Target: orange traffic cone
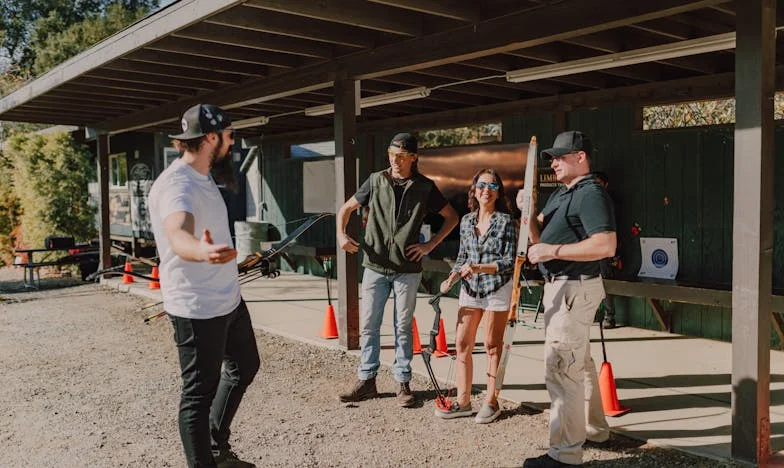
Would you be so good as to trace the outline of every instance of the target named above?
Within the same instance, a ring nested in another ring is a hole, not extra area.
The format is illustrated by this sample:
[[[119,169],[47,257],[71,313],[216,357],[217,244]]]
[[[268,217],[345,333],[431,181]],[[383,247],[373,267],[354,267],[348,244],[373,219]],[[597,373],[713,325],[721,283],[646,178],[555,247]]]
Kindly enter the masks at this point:
[[[437,348],[434,354],[435,356],[440,357],[448,356],[449,353],[446,341],[444,322],[443,318],[441,318],[439,324],[439,331],[436,342],[437,344]]]
[[[134,283],[134,280],[132,276],[128,274],[124,274],[122,278],[122,283],[125,284]],[[127,272],[132,272],[132,266],[130,262],[126,262],[124,267],[124,271]]]
[[[325,316],[322,328],[321,337],[325,339],[333,339],[338,338],[338,333],[335,315],[333,306],[329,304],[326,309]]]
[[[157,266],[153,266],[152,270],[151,277],[155,279],[155,281],[149,281],[148,285],[149,289],[160,289],[159,275],[159,271]]]
[[[629,412],[630,408],[621,408],[617,395],[616,386],[611,364],[607,360],[607,358],[602,321],[599,325],[603,356],[603,360],[598,379],[599,383],[599,388],[602,401],[603,410],[606,416],[617,417]]]
[[[611,364],[605,361],[602,364],[599,375],[599,385],[603,409],[606,416],[615,417],[628,413],[631,409],[621,407],[617,395],[616,387]]]
[[[422,350],[420,337],[419,336],[419,332],[417,324],[415,317],[412,320],[412,326],[413,348],[413,354],[421,354]]]

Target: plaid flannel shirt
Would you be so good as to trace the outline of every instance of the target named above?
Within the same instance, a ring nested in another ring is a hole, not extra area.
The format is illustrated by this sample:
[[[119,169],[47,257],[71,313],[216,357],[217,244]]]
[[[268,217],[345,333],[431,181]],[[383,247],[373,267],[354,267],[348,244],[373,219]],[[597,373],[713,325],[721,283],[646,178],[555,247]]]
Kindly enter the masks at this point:
[[[491,215],[490,226],[484,235],[480,237],[476,234],[477,216],[477,211],[466,214],[462,219],[460,226],[460,244],[458,256],[452,271],[458,272],[464,264],[484,264],[493,263],[497,264],[497,272],[492,274],[481,273],[472,275],[464,281],[473,292],[484,296],[497,290],[511,279],[513,273],[517,240],[517,227],[510,215],[496,211]]]

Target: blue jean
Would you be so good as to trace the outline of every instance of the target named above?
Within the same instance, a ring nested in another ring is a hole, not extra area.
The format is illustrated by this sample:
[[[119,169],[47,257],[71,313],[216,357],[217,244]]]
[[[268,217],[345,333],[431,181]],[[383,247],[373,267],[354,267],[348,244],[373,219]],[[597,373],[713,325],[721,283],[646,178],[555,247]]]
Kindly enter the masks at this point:
[[[386,302],[392,292],[394,301],[395,359],[393,374],[396,381],[403,383],[411,381],[411,361],[413,357],[411,325],[416,304],[416,296],[422,273],[403,273],[383,275],[366,267],[362,282],[362,296],[360,314],[360,334],[361,360],[358,370],[358,379],[365,380],[375,377],[380,366],[380,331]]]

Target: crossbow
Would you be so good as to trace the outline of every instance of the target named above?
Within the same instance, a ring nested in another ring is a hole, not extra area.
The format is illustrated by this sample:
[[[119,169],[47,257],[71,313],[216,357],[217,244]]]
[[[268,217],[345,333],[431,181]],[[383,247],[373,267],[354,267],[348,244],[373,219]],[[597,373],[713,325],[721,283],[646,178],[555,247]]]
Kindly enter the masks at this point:
[[[431,364],[431,358],[437,348],[437,337],[439,333],[441,318],[440,299],[443,293],[438,293],[432,297],[429,301],[435,312],[435,316],[433,326],[429,333],[430,339],[427,348],[422,350],[421,354],[429,377],[433,385],[436,392],[436,406],[443,410],[448,410],[452,404],[448,398],[448,392],[441,389],[439,385]]]

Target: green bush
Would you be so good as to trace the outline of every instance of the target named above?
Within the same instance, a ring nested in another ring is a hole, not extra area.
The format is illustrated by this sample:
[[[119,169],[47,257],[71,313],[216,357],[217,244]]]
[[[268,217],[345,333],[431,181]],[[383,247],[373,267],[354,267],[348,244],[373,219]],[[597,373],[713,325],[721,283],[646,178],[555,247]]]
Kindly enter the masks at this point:
[[[43,247],[44,239],[49,235],[72,236],[78,242],[87,241],[95,235],[94,220],[95,210],[89,204],[88,184],[95,170],[90,162],[90,154],[87,149],[76,145],[68,133],[59,132],[50,134],[18,133],[8,139],[5,153],[13,165],[13,187],[21,213],[21,231],[24,244],[31,248]]]

